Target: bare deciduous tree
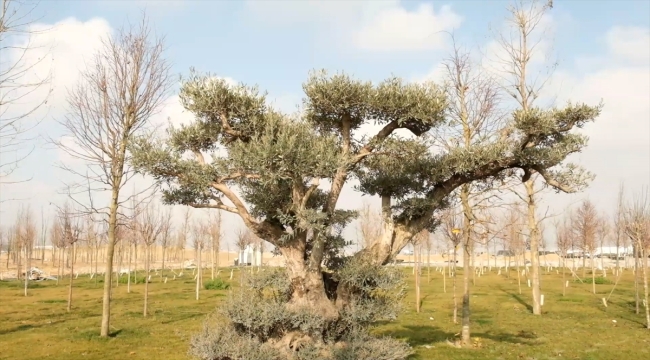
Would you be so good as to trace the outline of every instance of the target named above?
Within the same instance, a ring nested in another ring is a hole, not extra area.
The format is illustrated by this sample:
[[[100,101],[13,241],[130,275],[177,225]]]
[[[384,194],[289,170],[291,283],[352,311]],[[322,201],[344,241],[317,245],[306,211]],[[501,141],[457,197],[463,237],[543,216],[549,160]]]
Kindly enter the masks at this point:
[[[449,104],[447,111],[447,116],[451,125],[447,131],[441,134],[439,141],[447,151],[463,147],[469,151],[479,146],[488,138],[496,138],[497,130],[502,128],[503,114],[499,107],[500,99],[498,85],[493,78],[478,69],[477,64],[473,62],[470,53],[459,48],[454,42],[454,48],[451,56],[443,63]],[[486,195],[484,191],[493,188],[480,183],[472,184],[467,183],[460,187],[459,194],[463,217],[462,231],[463,247],[463,277],[464,291],[463,295],[461,343],[464,347],[470,345],[470,285],[469,280],[472,273],[471,268],[474,251],[474,233],[476,200],[481,201],[480,197]]]
[[[370,245],[382,235],[383,227],[381,213],[374,210],[369,202],[364,201],[358,215],[358,232],[360,247],[364,248]]]
[[[241,228],[237,230],[236,235],[235,245],[240,252],[246,249],[246,247],[252,244],[254,240],[253,238],[253,234],[246,228]]]
[[[572,244],[571,232],[570,225],[566,216],[560,221],[556,221],[554,222],[556,237],[556,244],[557,246],[562,268],[562,280],[563,296],[567,295],[566,294],[566,268],[567,270],[566,259],[568,254],[568,250],[571,248]]]
[[[171,245],[172,235],[172,217],[171,210],[169,207],[164,213],[162,219],[161,230],[159,238],[159,243],[161,247],[162,253],[161,276],[161,280],[164,276],[165,264],[167,253],[167,248]]]
[[[600,256],[600,269],[604,270],[604,261],[605,255],[604,251],[607,240],[610,234],[611,229],[610,225],[609,220],[606,214],[601,214],[598,219],[597,234],[598,243],[600,247],[599,258]],[[592,269],[594,260],[592,256]]]
[[[69,258],[73,258],[70,262],[70,277],[68,293],[67,312],[71,311],[73,282],[74,278],[74,257],[75,245],[81,236],[82,228],[70,204],[66,203],[62,208],[58,210],[58,217],[59,227],[62,232],[63,242],[69,250]]]
[[[599,218],[597,211],[593,203],[588,200],[584,200],[581,204],[575,211],[573,221],[573,230],[580,249],[583,253],[582,260],[582,277],[586,278],[586,258],[591,255],[592,260],[595,249]]]
[[[127,274],[127,293],[131,293],[131,273],[133,269],[134,280],[137,284],[137,246],[141,239],[140,226],[138,220],[141,214],[142,209],[141,204],[138,203],[134,191],[134,195],[131,199],[131,209],[132,213],[130,218],[124,223],[126,224],[124,233],[126,242],[125,243],[128,252]]]
[[[193,229],[193,243],[196,254],[197,262],[196,289],[196,300],[199,300],[200,289],[202,282],[203,265],[202,264],[202,252],[205,247],[206,242],[206,238],[210,236],[209,226],[203,220],[194,224]]]
[[[0,184],[9,184],[26,180],[12,180],[7,178],[17,169],[21,161],[25,159],[32,151],[23,148],[33,137],[29,135],[29,131],[39,123],[39,119],[35,116],[38,110],[46,104],[51,89],[49,87],[51,76],[49,71],[44,75],[34,70],[41,64],[48,61],[48,57],[44,56],[37,58],[32,56],[31,52],[39,49],[34,46],[34,37],[47,31],[48,29],[39,30],[31,26],[37,21],[33,17],[37,4],[30,4],[22,1],[10,0],[1,0],[0,5],[0,159]],[[46,90],[40,98],[26,102],[26,98],[37,94],[42,90]]]
[[[128,143],[133,136],[146,130],[151,119],[161,108],[171,87],[170,64],[163,58],[164,46],[163,39],[154,37],[144,17],[139,25],[124,28],[117,32],[115,37],[104,39],[102,46],[87,69],[82,70],[79,83],[68,92],[69,114],[61,123],[67,132],[65,140],[55,140],[56,144],[69,155],[84,162],[87,166],[87,171],[83,172],[64,165],[67,170],[84,180],[72,185],[71,198],[81,193],[91,194],[101,189],[110,188],[109,204],[105,207],[96,207],[91,197],[90,204],[82,204],[87,212],[103,213],[108,220],[108,238],[101,327],[100,335],[104,337],[109,335],[112,270],[116,239],[115,234],[118,223],[118,210],[126,202],[119,196],[125,185],[135,174],[129,165]]]
[[[616,267],[617,271],[620,271],[620,263],[619,265],[620,251],[621,247],[626,247],[627,243],[627,237],[625,233],[625,210],[624,195],[625,191],[623,182],[619,186],[619,190],[617,200],[616,211],[613,224],[614,238],[616,248]]]
[[[648,282],[648,250],[650,247],[650,199],[646,188],[642,193],[636,196],[634,201],[627,208],[625,212],[625,232],[634,243],[635,251],[635,264],[638,264],[635,271],[635,278],[637,276],[639,264],[642,272],[644,295],[644,303],[646,322],[646,327],[650,330],[650,305],[648,302],[649,293]],[[638,299],[637,301],[637,314],[638,312]]]
[[[86,241],[89,253],[90,264],[90,270],[93,274],[92,276],[95,280],[95,284],[97,284],[97,272],[98,264],[99,250],[102,245],[102,237],[97,226],[96,221],[93,215],[91,214],[86,216],[86,225],[85,227]],[[94,269],[93,266],[93,261],[94,263]]]
[[[526,257],[525,259],[526,244],[523,235],[523,226],[521,216],[521,210],[519,204],[511,204],[506,214],[504,236],[507,249],[514,257],[517,275],[519,295],[521,292],[521,276],[520,265],[526,266]],[[509,277],[510,255],[509,253],[508,256],[506,270]]]
[[[552,1],[524,0],[517,0],[514,5],[509,7],[509,16],[506,21],[513,31],[506,35],[502,34],[496,39],[505,54],[497,60],[502,69],[500,69],[507,93],[513,97],[518,104],[519,109],[524,113],[535,111],[534,105],[550,76],[531,76],[531,66],[534,57],[539,55],[540,39],[536,39],[537,32],[544,31],[541,27],[545,16],[552,7]],[[540,174],[545,177],[546,172],[541,173],[533,169],[528,169],[521,175],[525,190],[525,196],[521,196],[527,206],[527,223],[531,257],[532,287],[532,309],[534,315],[541,315],[541,291],[539,261],[539,250],[541,238],[538,219],[536,214],[540,189],[535,186]],[[565,192],[573,192],[585,185],[592,175],[581,171],[575,171],[576,176],[563,184],[555,183],[550,185]],[[548,68],[551,73],[557,64],[551,64]]]
[[[412,243],[413,243],[415,261],[414,265],[416,300],[416,312],[420,313],[421,301],[421,293],[420,291],[421,275],[422,249],[429,240],[429,233],[425,228],[413,237]]]
[[[221,216],[220,212],[216,212],[210,216],[209,223],[209,232],[211,248],[211,278],[214,279],[215,275],[215,265],[216,265],[217,272],[220,265],[219,262],[220,248],[222,235],[221,232]]]
[[[64,253],[65,245],[65,238],[63,229],[57,213],[57,220],[52,222],[50,233],[50,241],[53,247],[53,251],[58,249],[58,256],[56,260],[57,274],[57,286],[59,281],[62,276],[62,261]],[[54,252],[53,254],[52,261],[54,266],[55,262]]]
[[[183,266],[185,259],[185,250],[191,229],[190,218],[190,208],[186,208],[183,217],[183,221],[180,228],[177,233],[177,242],[176,246],[178,251],[180,252],[181,266]]]
[[[453,257],[449,262],[451,270],[453,268],[452,276],[453,298],[454,305],[453,314],[453,322],[457,325],[457,312],[458,308],[456,292],[456,279],[457,257],[457,249],[462,239],[460,235],[460,230],[461,222],[460,215],[456,213],[451,209],[442,213],[442,232],[447,239],[452,243],[453,249]]]
[[[137,224],[137,229],[145,246],[145,275],[144,282],[145,286],[144,293],[144,299],[143,316],[147,318],[148,312],[148,285],[150,281],[150,271],[151,247],[156,241],[163,230],[164,220],[156,206],[150,202],[146,204],[143,210],[138,213]]]
[[[27,296],[28,285],[31,273],[31,258],[37,231],[32,212],[29,207],[22,207],[19,211],[15,226],[16,236],[16,240],[19,249],[22,249],[22,255],[25,261],[24,266],[24,295]],[[22,271],[19,264],[17,270],[18,274]],[[20,258],[21,254],[19,252],[18,257]]]

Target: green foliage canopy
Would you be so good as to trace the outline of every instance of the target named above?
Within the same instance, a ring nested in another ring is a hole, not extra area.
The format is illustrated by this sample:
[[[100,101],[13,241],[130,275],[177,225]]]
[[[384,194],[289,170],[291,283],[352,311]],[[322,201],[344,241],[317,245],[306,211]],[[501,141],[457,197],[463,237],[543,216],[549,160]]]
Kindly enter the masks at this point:
[[[470,147],[459,147],[443,153],[431,151],[432,132],[441,131],[448,125],[445,117],[447,106],[445,91],[432,83],[406,83],[395,76],[377,84],[361,81],[341,73],[332,74],[321,71],[312,73],[304,86],[303,113],[289,116],[281,113],[267,105],[266,96],[256,88],[243,85],[231,86],[223,80],[194,72],[183,82],[180,94],[182,105],[196,117],[194,123],[169,130],[166,139],[139,138],[132,142],[133,165],[140,171],[151,175],[164,186],[163,193],[165,203],[220,209],[238,214],[257,235],[279,247],[296,238],[299,233],[312,235],[302,237],[307,253],[318,243],[325,252],[341,245],[340,230],[355,216],[354,212],[337,209],[336,204],[344,184],[354,177],[360,181],[357,190],[365,194],[390,197],[393,203],[391,215],[395,223],[411,230],[413,234],[433,223],[435,211],[443,207],[448,196],[462,184],[515,174],[512,169],[523,169],[525,178],[533,172],[541,174],[548,184],[561,191],[572,191],[585,185],[592,176],[575,164],[563,164],[569,154],[581,151],[587,145],[587,137],[573,131],[599,116],[601,107],[570,103],[560,109],[516,111],[497,137],[480,142]],[[371,136],[364,136],[363,130],[373,123],[381,128]],[[398,129],[407,129],[413,136],[406,137],[395,134]]]

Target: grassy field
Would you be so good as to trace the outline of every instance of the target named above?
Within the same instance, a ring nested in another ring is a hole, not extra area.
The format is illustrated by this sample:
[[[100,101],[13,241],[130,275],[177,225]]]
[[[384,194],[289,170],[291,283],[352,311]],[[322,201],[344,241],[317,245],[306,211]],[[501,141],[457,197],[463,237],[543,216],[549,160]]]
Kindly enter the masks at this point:
[[[376,334],[389,335],[408,341],[416,350],[415,359],[536,359],[650,359],[649,332],[643,325],[643,316],[634,314],[632,272],[623,275],[606,308],[600,300],[611,291],[612,283],[597,285],[597,295],[591,294],[591,285],[572,281],[566,295],[562,297],[562,279],[554,272],[543,275],[544,313],[542,317],[534,317],[529,310],[529,289],[523,280],[520,296],[515,271],[511,272],[511,279],[492,273],[477,278],[471,298],[472,310],[472,331],[477,345],[471,349],[457,349],[447,344],[461,329],[452,322],[452,283],[447,279],[447,293],[443,293],[442,275],[431,270],[431,281],[427,282],[425,269],[422,282],[423,305],[421,314],[415,312],[414,290],[405,300],[406,310],[396,322],[381,324],[375,329]],[[201,328],[205,315],[214,310],[230,291],[237,291],[237,282],[233,281],[231,290],[202,290],[200,301],[194,299],[195,283],[188,278],[163,283],[156,277],[150,287],[149,318],[142,316],[143,284],[133,285],[129,295],[122,284],[114,290],[112,313],[113,336],[105,339],[98,336],[101,313],[101,284],[82,275],[75,282],[72,312],[66,313],[67,285],[50,282],[33,283],[26,298],[21,283],[0,281],[0,359],[187,359],[188,339]],[[615,280],[611,274],[606,280]]]

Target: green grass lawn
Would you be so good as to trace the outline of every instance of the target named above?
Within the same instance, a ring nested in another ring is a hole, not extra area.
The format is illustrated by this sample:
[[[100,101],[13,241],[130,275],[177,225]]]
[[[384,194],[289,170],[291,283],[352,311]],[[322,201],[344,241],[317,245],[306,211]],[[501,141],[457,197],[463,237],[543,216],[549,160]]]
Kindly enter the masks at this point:
[[[409,342],[417,350],[414,359],[582,359],[650,359],[649,332],[643,325],[643,315],[634,314],[634,290],[631,271],[624,275],[605,309],[601,300],[612,288],[612,284],[597,285],[597,295],[591,294],[591,285],[571,281],[566,296],[562,297],[562,279],[554,272],[543,275],[544,315],[536,318],[529,311],[530,290],[524,281],[519,295],[516,274],[513,270],[510,279],[493,273],[476,278],[476,285],[472,287],[472,337],[476,338],[477,347],[470,349],[457,349],[448,345],[446,339],[452,340],[461,327],[452,323],[452,283],[447,278],[447,293],[443,293],[442,275],[431,270],[431,281],[427,282],[425,268],[422,281],[423,304],[421,313],[415,313],[415,298],[410,275],[411,289],[404,303],[406,309],[398,321],[380,324],[374,331],[378,334],[394,336]],[[164,284],[156,277],[150,285],[149,317],[144,319],[142,312],[144,284],[133,285],[129,295],[124,284],[114,289],[112,313],[112,337],[105,339],[98,336],[101,313],[101,284],[84,276],[75,281],[72,312],[66,313],[67,285],[50,282],[33,283],[27,297],[23,296],[22,284],[15,282],[0,282],[0,359],[187,359],[188,339],[201,328],[205,315],[214,310],[230,291],[238,291],[236,272],[230,290],[202,290],[200,301],[195,300],[195,284],[190,278],[178,279]],[[230,274],[224,271],[221,275],[227,279]],[[461,286],[459,280],[458,292],[460,300]],[[207,271],[204,279],[210,279]]]

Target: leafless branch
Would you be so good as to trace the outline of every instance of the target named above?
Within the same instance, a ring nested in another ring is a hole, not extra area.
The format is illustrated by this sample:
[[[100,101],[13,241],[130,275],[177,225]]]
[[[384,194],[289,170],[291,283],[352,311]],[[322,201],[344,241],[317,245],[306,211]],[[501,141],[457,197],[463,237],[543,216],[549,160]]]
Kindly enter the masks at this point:
[[[49,70],[44,74],[37,70],[39,66],[50,60],[49,56],[34,57],[39,51],[50,55],[50,49],[43,49],[33,43],[35,37],[49,30],[32,26],[40,19],[34,17],[34,13],[38,3],[18,0],[3,0],[0,4],[0,185],[8,185],[28,181],[32,178],[10,180],[9,176],[16,171],[22,161],[30,155],[34,149],[33,141],[37,135],[29,133],[42,121],[42,116],[36,112],[45,106],[51,90],[50,84],[51,74]],[[39,95],[40,90],[45,93]]]

